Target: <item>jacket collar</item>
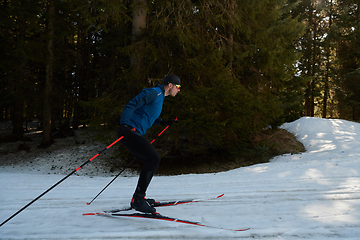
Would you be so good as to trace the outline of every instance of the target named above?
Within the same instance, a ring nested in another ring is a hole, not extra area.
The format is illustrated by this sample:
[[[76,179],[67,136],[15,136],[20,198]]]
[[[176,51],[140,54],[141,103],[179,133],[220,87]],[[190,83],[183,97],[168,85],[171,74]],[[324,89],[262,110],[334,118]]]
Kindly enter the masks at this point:
[[[164,95],[165,93],[164,86],[160,84],[157,84],[157,88],[158,86],[162,91]]]

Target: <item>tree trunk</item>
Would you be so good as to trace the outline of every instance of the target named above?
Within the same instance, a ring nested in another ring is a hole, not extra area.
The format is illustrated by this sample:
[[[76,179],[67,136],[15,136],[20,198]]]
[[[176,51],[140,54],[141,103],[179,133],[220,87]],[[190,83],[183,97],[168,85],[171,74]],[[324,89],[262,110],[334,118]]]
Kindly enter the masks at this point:
[[[358,94],[356,97],[357,103],[353,108],[353,120],[359,121],[360,119],[360,104],[357,102],[360,102],[360,99]],[[360,8],[358,7],[356,12],[357,18],[357,32],[358,32],[357,36],[359,36],[360,28]],[[358,52],[359,50],[359,38],[356,38],[355,44],[357,44],[353,47],[355,47],[355,52]],[[358,63],[357,62],[357,66],[355,66],[359,69],[360,67]]]
[[[330,44],[331,44],[329,39],[327,39],[326,38],[327,43],[326,44],[326,52],[327,50],[326,57],[327,57],[326,62],[326,66],[325,85],[324,91],[323,106],[323,113],[322,117],[325,118],[327,117],[327,103],[330,89],[329,88],[329,80],[330,62],[330,58],[331,54],[330,53],[331,49]],[[331,7],[330,5],[329,22],[329,32],[332,25],[332,1],[330,1]],[[329,38],[329,36],[327,37]]]
[[[13,115],[12,120],[13,126],[13,130],[12,134],[16,140],[21,140],[23,137],[23,120],[24,104],[23,99],[22,101],[21,97],[16,97],[18,98],[14,100],[13,107]],[[18,95],[22,93],[22,83],[20,83],[17,88],[16,93],[16,95]]]
[[[143,47],[143,45],[141,41],[140,40],[141,35],[142,35],[144,30],[146,27],[147,8],[147,4],[146,0],[134,0],[133,3],[133,13],[132,34],[132,43],[135,44],[135,48],[132,54],[130,61],[131,68],[136,71],[140,66],[139,59],[138,55]]]
[[[48,58],[46,68],[46,74],[44,94],[43,117],[43,136],[42,141],[40,147],[47,147],[54,143],[51,135],[52,131],[51,125],[51,101],[52,89],[53,77],[54,55],[53,53],[54,49],[53,43],[54,35],[54,22],[53,18],[55,15],[55,7],[53,1],[49,1],[49,7],[48,14],[49,12],[48,25],[48,38],[49,36],[47,48],[48,52]]]
[[[24,104],[24,80],[27,76],[26,68],[27,64],[26,57],[22,56],[20,61],[15,69],[14,76],[13,80],[15,84],[14,94],[15,98],[13,102],[12,117],[13,129],[12,134],[15,140],[19,140],[23,139],[23,126]],[[26,40],[26,31],[23,27],[19,29],[18,40],[20,44],[25,44]],[[19,22],[25,22],[25,19],[19,19]]]
[[[234,0],[230,0],[232,1],[229,1],[228,11],[228,15],[227,17],[228,21],[227,28],[228,36],[227,34],[228,42],[227,40],[228,56],[228,62],[227,66],[228,66],[230,72],[232,72],[234,56],[233,52],[234,50],[234,34],[233,27],[235,24],[235,12],[236,4]]]
[[[313,117],[314,115],[314,107],[315,107],[314,103],[315,77],[314,79],[316,68],[315,70],[316,52],[316,32],[317,24],[314,16],[313,15],[313,8],[312,4],[310,4],[309,8],[309,19],[308,17],[309,25],[309,40],[310,52],[305,56],[307,57],[309,61],[308,66],[308,71],[307,75],[312,76],[312,80],[307,84],[307,87],[305,93],[305,115]]]
[[[86,61],[84,54],[85,44],[86,44],[85,40],[83,22],[83,20],[80,16],[78,19],[78,26],[77,33],[78,33],[76,46],[77,46],[76,56],[76,60],[75,81],[74,86],[73,107],[74,111],[73,118],[73,129],[76,131],[81,123],[82,109],[79,102],[80,101],[82,97],[83,91],[84,65],[84,61]]]

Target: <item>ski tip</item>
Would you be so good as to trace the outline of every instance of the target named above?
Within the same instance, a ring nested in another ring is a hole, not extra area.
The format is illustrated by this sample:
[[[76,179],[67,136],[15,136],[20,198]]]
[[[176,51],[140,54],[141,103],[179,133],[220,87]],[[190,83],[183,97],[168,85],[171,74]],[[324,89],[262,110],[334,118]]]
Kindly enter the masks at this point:
[[[84,213],[83,215],[85,216],[90,215],[97,215],[94,213]]]
[[[90,203],[88,202],[85,204],[90,205]]]
[[[224,194],[220,194],[220,195],[216,197],[219,198],[220,198],[224,196]]]
[[[110,214],[104,213],[95,213],[95,215],[102,215],[105,216]]]
[[[245,228],[243,229],[237,229],[233,231],[245,231],[251,229],[249,228]]]

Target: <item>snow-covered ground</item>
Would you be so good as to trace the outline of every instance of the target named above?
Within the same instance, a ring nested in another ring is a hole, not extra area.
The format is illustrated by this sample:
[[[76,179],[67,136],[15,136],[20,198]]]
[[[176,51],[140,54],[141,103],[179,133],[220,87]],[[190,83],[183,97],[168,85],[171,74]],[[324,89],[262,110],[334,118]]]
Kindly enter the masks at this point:
[[[285,124],[282,127],[297,136],[307,149],[306,153],[295,155],[285,155],[274,158],[271,162],[219,173],[155,177],[152,182],[148,191],[148,196],[160,200],[165,200],[212,197],[224,193],[224,197],[216,200],[170,207],[158,208],[159,212],[165,215],[201,222],[208,225],[230,228],[252,228],[244,233],[155,220],[112,218],[97,216],[83,216],[82,213],[99,211],[118,207],[127,206],[137,181],[137,177],[120,177],[96,200],[90,205],[85,205],[113,178],[107,177],[72,176],[5,224],[0,229],[0,239],[206,239],[230,239],[234,238],[247,239],[360,239],[360,124],[342,120],[335,120],[304,117],[294,122]],[[9,171],[3,167],[0,171],[0,222],[4,221],[63,177],[59,175],[19,171]]]

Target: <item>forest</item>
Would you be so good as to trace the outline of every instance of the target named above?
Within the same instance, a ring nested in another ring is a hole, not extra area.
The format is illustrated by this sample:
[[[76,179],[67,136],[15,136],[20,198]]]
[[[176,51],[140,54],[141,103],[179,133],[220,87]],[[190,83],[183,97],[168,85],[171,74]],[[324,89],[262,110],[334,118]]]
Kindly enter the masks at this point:
[[[161,118],[168,119],[177,117],[179,121],[167,135],[167,142],[175,154],[182,148],[182,155],[215,154],[219,152],[227,156],[234,156],[247,147],[253,134],[267,128],[275,129],[285,122],[293,121],[303,116],[360,120],[360,0],[175,0],[171,1],[159,0],[0,0],[1,55],[0,64],[0,121],[12,122],[12,139],[23,140],[26,129],[25,123],[37,119],[43,132],[41,146],[49,146],[53,140],[53,134],[57,129],[77,128],[84,125],[116,131],[124,105],[144,88],[156,85],[169,73],[174,73],[181,78],[181,91],[176,97],[165,100]]]

